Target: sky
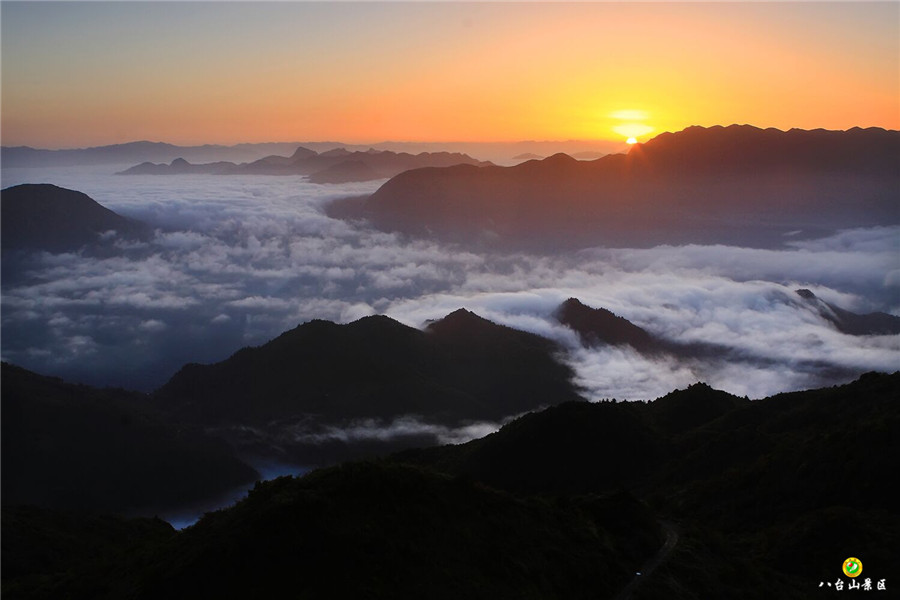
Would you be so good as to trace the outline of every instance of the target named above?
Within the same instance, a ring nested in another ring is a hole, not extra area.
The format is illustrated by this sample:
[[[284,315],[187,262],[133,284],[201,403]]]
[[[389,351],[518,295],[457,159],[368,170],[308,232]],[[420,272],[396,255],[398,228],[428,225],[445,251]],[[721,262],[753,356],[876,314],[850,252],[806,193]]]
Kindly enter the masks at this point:
[[[85,147],[147,139],[186,145],[273,141],[490,141],[647,138],[693,125],[746,123],[762,127],[846,129],[855,126],[900,129],[900,3],[521,3],[112,2],[5,2],[0,3],[2,66],[2,145],[53,148]]]

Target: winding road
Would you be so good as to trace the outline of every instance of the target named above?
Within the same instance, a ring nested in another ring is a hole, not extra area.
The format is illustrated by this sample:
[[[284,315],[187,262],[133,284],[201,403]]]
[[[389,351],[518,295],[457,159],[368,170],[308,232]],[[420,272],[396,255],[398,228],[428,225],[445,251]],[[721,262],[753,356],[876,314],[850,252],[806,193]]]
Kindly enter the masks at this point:
[[[650,559],[642,565],[640,569],[631,580],[617,595],[613,597],[613,600],[628,600],[641,583],[646,580],[659,565],[667,558],[678,542],[679,538],[678,532],[674,524],[670,522],[661,520],[659,523],[664,530],[666,535],[665,540],[659,551]]]

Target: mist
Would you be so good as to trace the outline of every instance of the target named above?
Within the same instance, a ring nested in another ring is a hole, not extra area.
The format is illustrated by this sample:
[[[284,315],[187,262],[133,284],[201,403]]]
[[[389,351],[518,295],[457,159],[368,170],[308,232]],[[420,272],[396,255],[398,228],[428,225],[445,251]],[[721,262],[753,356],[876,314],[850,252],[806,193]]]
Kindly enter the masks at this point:
[[[246,345],[258,345],[311,318],[347,322],[372,314],[384,314],[416,328],[463,306],[487,319],[559,340],[587,398],[648,400],[700,380],[720,389],[754,398],[774,393],[848,381],[866,370],[895,371],[900,363],[900,336],[850,336],[838,332],[794,292],[807,287],[822,299],[852,311],[900,313],[900,227],[881,227],[842,231],[825,238],[792,242],[788,236],[782,248],[765,250],[719,245],[664,246],[646,249],[594,248],[553,256],[480,250],[377,231],[364,223],[328,218],[324,208],[335,199],[373,193],[384,181],[339,185],[315,185],[297,177],[187,175],[167,178],[149,176],[115,177],[113,167],[46,168],[3,168],[3,188],[22,183],[51,183],[84,192],[109,209],[149,224],[155,231],[148,241],[120,243],[112,256],[92,256],[81,253],[36,256],[16,277],[4,277],[2,296],[2,358],[25,368],[77,382],[151,391],[166,381],[185,363],[219,361]],[[552,318],[554,308],[571,296],[592,307],[604,307],[667,340],[724,345],[728,350],[710,361],[651,358],[623,348],[582,349],[575,335]],[[325,437],[367,436],[371,424],[355,424],[346,432],[324,432]],[[426,431],[439,439],[457,440],[456,432]],[[380,427],[402,435],[404,422]]]

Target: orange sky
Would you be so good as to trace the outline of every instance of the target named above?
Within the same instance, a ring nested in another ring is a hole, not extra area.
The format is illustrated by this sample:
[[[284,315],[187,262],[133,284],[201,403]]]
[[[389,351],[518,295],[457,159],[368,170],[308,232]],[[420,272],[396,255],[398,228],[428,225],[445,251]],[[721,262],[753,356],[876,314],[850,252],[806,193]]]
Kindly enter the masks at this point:
[[[759,126],[842,129],[860,125],[900,129],[900,3],[630,4],[602,3],[123,3],[4,3],[2,9],[2,145],[79,147],[147,139],[181,144],[334,140],[347,142],[410,141],[503,141],[533,139],[623,139],[638,132],[638,140],[691,125],[747,123]]]

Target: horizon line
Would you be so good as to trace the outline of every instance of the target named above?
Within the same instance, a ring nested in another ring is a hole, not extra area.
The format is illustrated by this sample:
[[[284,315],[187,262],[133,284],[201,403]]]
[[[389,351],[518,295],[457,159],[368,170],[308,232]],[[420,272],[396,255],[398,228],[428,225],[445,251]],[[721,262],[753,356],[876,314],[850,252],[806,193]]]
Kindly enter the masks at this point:
[[[231,148],[242,146],[277,144],[335,144],[335,147],[358,146],[375,146],[387,144],[418,144],[425,145],[456,144],[487,145],[528,144],[557,143],[588,143],[623,144],[627,142],[608,138],[569,138],[567,139],[521,139],[488,141],[478,140],[436,140],[432,141],[420,140],[385,139],[375,142],[351,142],[335,140],[289,140],[243,141],[231,143],[213,142],[189,143],[175,143],[164,141],[142,139],[102,144],[51,148],[32,146],[27,144],[7,145],[0,140],[0,147],[7,149],[27,149],[41,151],[76,151],[139,144],[155,144],[186,148],[214,147]],[[786,129],[775,127],[763,127],[746,123],[734,123],[727,125],[690,125],[675,131],[661,131],[647,138],[644,143],[666,133],[676,133],[693,128],[707,129],[737,127],[749,127],[761,130],[775,130],[783,133],[791,131],[825,131],[844,132],[856,129],[879,129],[885,131],[900,131],[900,130],[877,126],[853,126],[846,129],[830,129],[822,127],[806,129],[797,127]]]

